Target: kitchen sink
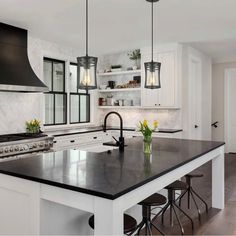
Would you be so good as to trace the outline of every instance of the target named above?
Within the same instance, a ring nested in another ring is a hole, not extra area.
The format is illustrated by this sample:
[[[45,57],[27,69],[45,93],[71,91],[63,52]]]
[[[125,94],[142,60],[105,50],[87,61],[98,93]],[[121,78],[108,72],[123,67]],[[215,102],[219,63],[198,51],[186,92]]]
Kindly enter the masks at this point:
[[[107,146],[100,144],[101,145],[91,146],[90,147],[88,146],[79,148],[79,150],[90,152],[96,153],[100,153],[114,150],[120,148],[117,146]]]

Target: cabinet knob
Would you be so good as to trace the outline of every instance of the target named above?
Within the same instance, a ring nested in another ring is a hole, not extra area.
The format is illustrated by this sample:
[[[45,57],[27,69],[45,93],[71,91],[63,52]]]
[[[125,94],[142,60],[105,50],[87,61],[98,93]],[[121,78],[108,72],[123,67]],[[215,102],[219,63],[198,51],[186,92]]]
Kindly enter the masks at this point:
[[[196,125],[193,127],[197,128],[200,126]]]

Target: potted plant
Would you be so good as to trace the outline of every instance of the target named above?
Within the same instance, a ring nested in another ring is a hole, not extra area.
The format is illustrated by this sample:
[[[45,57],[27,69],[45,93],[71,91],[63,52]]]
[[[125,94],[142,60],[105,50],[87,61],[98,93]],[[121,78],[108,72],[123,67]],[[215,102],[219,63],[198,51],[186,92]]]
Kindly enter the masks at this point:
[[[41,132],[40,129],[40,121],[36,119],[32,119],[34,120],[26,121],[26,129],[27,133],[32,134],[32,135],[37,134]]]
[[[133,70],[136,70],[140,68],[140,64],[141,54],[140,49],[136,49],[132,51],[133,52],[128,53],[129,59],[135,62],[135,65],[133,66]]]
[[[144,122],[140,122],[140,125],[139,130],[143,135],[143,150],[145,154],[151,154],[152,152],[152,133],[157,129],[158,125],[158,121],[154,121],[153,124],[153,128],[149,127],[147,120],[142,121]]]

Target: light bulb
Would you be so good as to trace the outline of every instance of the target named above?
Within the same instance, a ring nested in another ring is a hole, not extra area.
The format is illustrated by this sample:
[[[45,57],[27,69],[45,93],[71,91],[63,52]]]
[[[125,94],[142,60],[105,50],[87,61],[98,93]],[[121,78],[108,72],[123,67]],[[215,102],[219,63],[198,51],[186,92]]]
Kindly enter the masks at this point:
[[[83,74],[83,78],[82,83],[83,85],[87,86],[91,85],[91,74],[90,69],[85,69]]]
[[[156,84],[157,79],[156,74],[157,73],[152,72],[149,74],[148,81],[150,86],[155,86]]]

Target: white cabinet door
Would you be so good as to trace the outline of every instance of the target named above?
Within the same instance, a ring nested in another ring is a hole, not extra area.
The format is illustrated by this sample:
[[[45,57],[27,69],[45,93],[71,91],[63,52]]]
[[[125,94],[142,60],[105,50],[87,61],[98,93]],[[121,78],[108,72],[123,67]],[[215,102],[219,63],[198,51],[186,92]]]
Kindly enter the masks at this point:
[[[161,85],[159,97],[159,106],[162,107],[175,107],[175,91],[176,85],[175,66],[175,53],[173,52],[167,52],[169,53],[164,53],[158,54],[158,61],[161,62]]]
[[[161,88],[159,89],[145,89],[144,87],[145,79],[145,75],[144,62],[150,61],[151,56],[149,55],[151,54],[142,54],[142,67],[143,65],[142,74],[142,89],[143,87],[142,96],[142,106],[145,107],[168,108],[174,108],[177,106],[176,101],[176,93],[177,87],[176,78],[176,52],[174,51],[168,51],[170,52],[159,53],[155,53],[154,60],[160,62],[161,62]]]

